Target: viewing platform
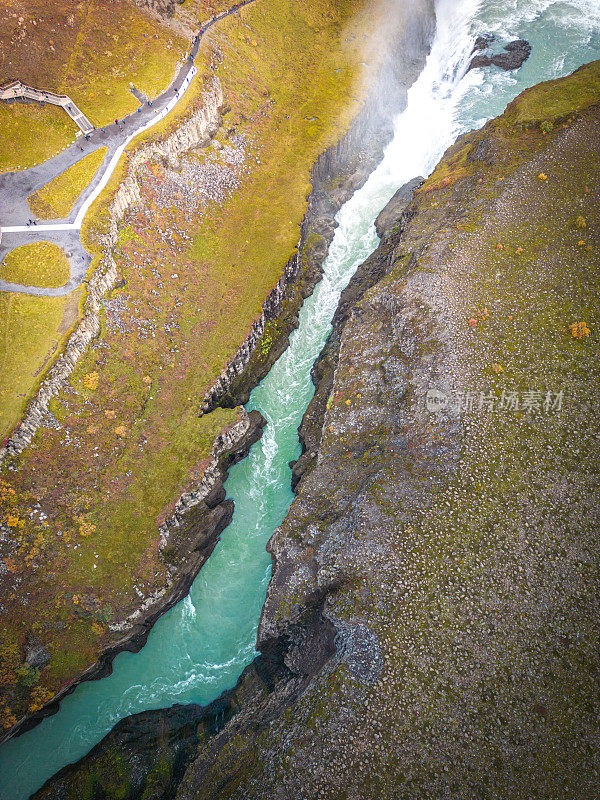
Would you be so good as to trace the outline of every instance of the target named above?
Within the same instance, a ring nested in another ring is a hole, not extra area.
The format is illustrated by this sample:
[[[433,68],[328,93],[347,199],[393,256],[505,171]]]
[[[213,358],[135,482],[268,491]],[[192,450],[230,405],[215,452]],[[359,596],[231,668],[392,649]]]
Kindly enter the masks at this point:
[[[60,95],[53,92],[40,90],[26,85],[19,80],[14,80],[0,87],[0,100],[6,101],[15,100],[23,98],[43,103],[50,103],[62,107],[65,111],[81,130],[83,134],[90,134],[94,129],[94,127],[85,115],[67,95]]]

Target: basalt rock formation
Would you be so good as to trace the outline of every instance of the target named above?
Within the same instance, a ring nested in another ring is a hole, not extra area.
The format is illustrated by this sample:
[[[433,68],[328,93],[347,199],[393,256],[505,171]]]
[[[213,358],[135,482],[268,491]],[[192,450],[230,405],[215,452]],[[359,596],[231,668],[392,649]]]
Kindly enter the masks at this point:
[[[375,81],[364,107],[344,139],[321,155],[311,174],[313,184],[299,249],[285,267],[284,274],[263,305],[264,313],[254,325],[248,338],[201,406],[205,413],[217,406],[235,407],[246,401],[250,391],[262,378],[287,345],[291,331],[297,326],[299,309],[322,275],[322,263],[335,227],[334,215],[346,199],[367,179],[392,134],[392,117],[405,103],[407,88],[419,73],[433,33],[434,19],[431,0],[423,0],[420,13],[413,13],[407,26],[399,32],[383,62],[379,81]],[[109,624],[116,636],[97,661],[42,708],[26,715],[5,735],[17,735],[37,724],[43,717],[57,712],[60,700],[84,680],[110,674],[113,657],[124,649],[136,652],[143,646],[149,631],[158,617],[182,598],[232,516],[232,505],[223,498],[220,474],[213,494],[206,489],[213,476],[211,468],[201,486],[181,499],[173,517],[161,528],[161,550],[172,577],[169,587],[145,598],[129,616]],[[128,176],[114,198],[106,247],[106,272],[100,272],[89,294],[94,304],[42,387],[23,424],[7,446],[8,456],[17,453],[27,445],[44,415],[48,403],[98,331],[98,304],[102,293],[114,285],[117,275],[110,253],[117,231],[117,222],[140,199],[136,173],[147,161],[158,158],[175,165],[181,152],[210,138],[218,125],[222,90],[216,78],[206,89],[203,108],[163,142],[146,144],[131,160]],[[254,440],[244,429],[241,443],[233,442],[233,450],[241,456]],[[260,427],[254,415],[249,415],[252,435],[260,436]],[[82,340],[77,335],[82,331],[86,334]],[[396,63],[401,52],[401,66]]]
[[[182,5],[185,0],[135,0],[136,4],[142,8],[150,11],[160,18],[167,19],[172,19],[175,15],[176,5]]]
[[[275,564],[257,640],[263,653],[293,637],[295,662],[308,663],[318,631],[335,629],[336,653],[315,673],[290,710],[272,711],[281,685],[274,685],[268,703],[261,691],[246,697],[241,709],[214,736],[201,735],[198,753],[178,788],[177,800],[220,798],[384,798],[481,797],[585,800],[600,793],[600,771],[597,764],[600,663],[598,655],[598,452],[600,365],[597,355],[599,208],[593,189],[600,175],[595,153],[600,129],[600,107],[589,88],[600,79],[600,62],[564,79],[529,89],[483,129],[463,137],[449,150],[362,271],[364,292],[351,284],[341,302],[334,331],[315,370],[317,391],[310,418],[302,423],[316,435],[317,459],[300,478],[289,515],[268,545]]]
[[[261,437],[266,421],[258,411],[245,412],[242,408],[240,420],[228,430],[223,431],[214,443],[211,461],[207,468],[204,479],[195,491],[182,496],[173,514],[160,529],[162,556],[169,562],[176,561],[182,552],[185,556],[184,564],[171,569],[172,582],[169,588],[145,599],[131,615],[120,622],[110,625],[115,637],[111,644],[101,652],[96,662],[40,709],[25,716],[11,731],[11,735],[19,735],[36,726],[41,720],[58,712],[62,700],[74,691],[81,682],[105,677],[111,674],[113,660],[121,652],[139,652],[146,642],[151,629],[158,619],[187,595],[196,576],[214,549],[222,532],[231,521],[234,509],[233,501],[227,500],[223,486],[231,466],[246,457],[251,447]],[[27,655],[27,663],[38,665],[49,659],[46,651],[32,643]]]
[[[600,793],[600,771],[597,764],[600,663],[598,655],[598,432],[600,424],[600,364],[597,354],[599,205],[592,188],[599,180],[600,106],[590,87],[600,83],[599,61],[566,78],[529,89],[483,129],[460,138],[408,204],[404,196],[378,220],[385,238],[342,296],[331,336],[315,368],[316,396],[301,426],[306,442],[310,431],[318,456],[298,477],[297,496],[284,523],[269,542],[274,568],[257,640],[262,655],[244,672],[235,690],[195,716],[197,746],[176,789],[168,777],[155,795],[121,785],[119,797],[233,798],[383,798],[482,797],[586,800]],[[46,785],[38,797],[59,798],[87,774],[98,798],[118,796],[99,781],[96,772],[111,749],[106,739],[93,756]],[[173,755],[171,775],[184,771]]]
[[[263,314],[254,324],[246,340],[201,401],[200,413],[208,413],[216,407],[232,408],[247,402],[250,392],[265,376],[271,367],[288,346],[290,333],[298,326],[298,314],[304,299],[311,294],[322,275],[322,265],[333,237],[336,225],[335,216],[341,207],[366,180],[382,157],[384,148],[393,136],[393,118],[405,107],[407,90],[419,74],[433,34],[435,19],[431,0],[424,0],[418,8],[412,8],[410,19],[392,36],[377,77],[370,89],[364,106],[342,140],[321,154],[311,172],[311,189],[297,253],[291,257],[280,280],[263,305]]]

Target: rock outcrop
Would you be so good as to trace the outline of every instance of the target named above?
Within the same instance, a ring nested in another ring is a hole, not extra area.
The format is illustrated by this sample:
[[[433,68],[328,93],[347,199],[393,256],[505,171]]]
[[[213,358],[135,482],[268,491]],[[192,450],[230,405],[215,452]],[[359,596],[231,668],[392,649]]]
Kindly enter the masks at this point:
[[[182,5],[185,0],[135,0],[136,5],[151,12],[160,18],[169,20],[175,16],[176,5]]]
[[[207,466],[202,480],[196,488],[181,497],[174,512],[160,528],[162,554],[167,562],[177,561],[177,568],[171,568],[171,582],[168,588],[146,598],[130,616],[109,626],[116,638],[101,652],[96,662],[65,687],[47,704],[23,718],[10,731],[10,736],[17,736],[36,726],[41,720],[58,712],[62,700],[74,691],[80,683],[111,675],[113,659],[120,653],[126,651],[136,653],[143,647],[153,626],[160,617],[185,597],[203,565],[214,549],[222,532],[231,521],[234,509],[233,501],[226,499],[223,486],[231,466],[246,457],[251,447],[261,437],[266,421],[258,411],[247,413],[241,408],[239,421],[228,430],[223,431],[215,441],[210,462]],[[38,665],[49,660],[48,652],[32,643],[26,657],[26,663]]]
[[[504,47],[505,52],[489,56],[480,54],[476,55],[470,62],[469,69],[481,68],[493,65],[498,67],[506,71],[512,71],[521,67],[524,62],[528,59],[531,52],[531,45],[525,40],[516,40],[511,42]],[[495,38],[489,37],[479,37],[475,42],[474,50],[486,50]]]

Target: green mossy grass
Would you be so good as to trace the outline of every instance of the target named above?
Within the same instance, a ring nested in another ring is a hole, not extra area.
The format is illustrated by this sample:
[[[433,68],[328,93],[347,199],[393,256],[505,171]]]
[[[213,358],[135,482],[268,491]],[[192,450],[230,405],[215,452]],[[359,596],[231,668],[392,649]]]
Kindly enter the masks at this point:
[[[38,242],[28,245],[24,245],[9,252],[0,264],[0,278],[6,281],[29,286],[50,288],[63,286],[70,278],[70,265],[62,249],[53,243],[47,242]]]

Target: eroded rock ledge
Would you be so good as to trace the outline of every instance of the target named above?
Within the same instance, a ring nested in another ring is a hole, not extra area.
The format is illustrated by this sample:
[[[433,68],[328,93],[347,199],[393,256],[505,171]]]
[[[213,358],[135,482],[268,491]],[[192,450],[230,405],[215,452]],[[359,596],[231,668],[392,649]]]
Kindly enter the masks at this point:
[[[432,3],[428,0],[421,0],[401,29],[389,32],[388,50],[381,56],[381,66],[361,111],[344,137],[320,156],[311,172],[311,188],[297,252],[288,261],[281,279],[265,301],[261,317],[255,321],[247,338],[202,399],[200,406],[201,413],[208,413],[216,407],[232,408],[247,402],[251,391],[266,375],[271,367],[288,346],[290,333],[298,327],[298,315],[303,302],[312,292],[322,276],[322,266],[337,225],[335,215],[356,190],[362,186],[381,159],[385,147],[393,135],[393,118],[405,107],[407,90],[419,74],[434,31],[435,17]]]

